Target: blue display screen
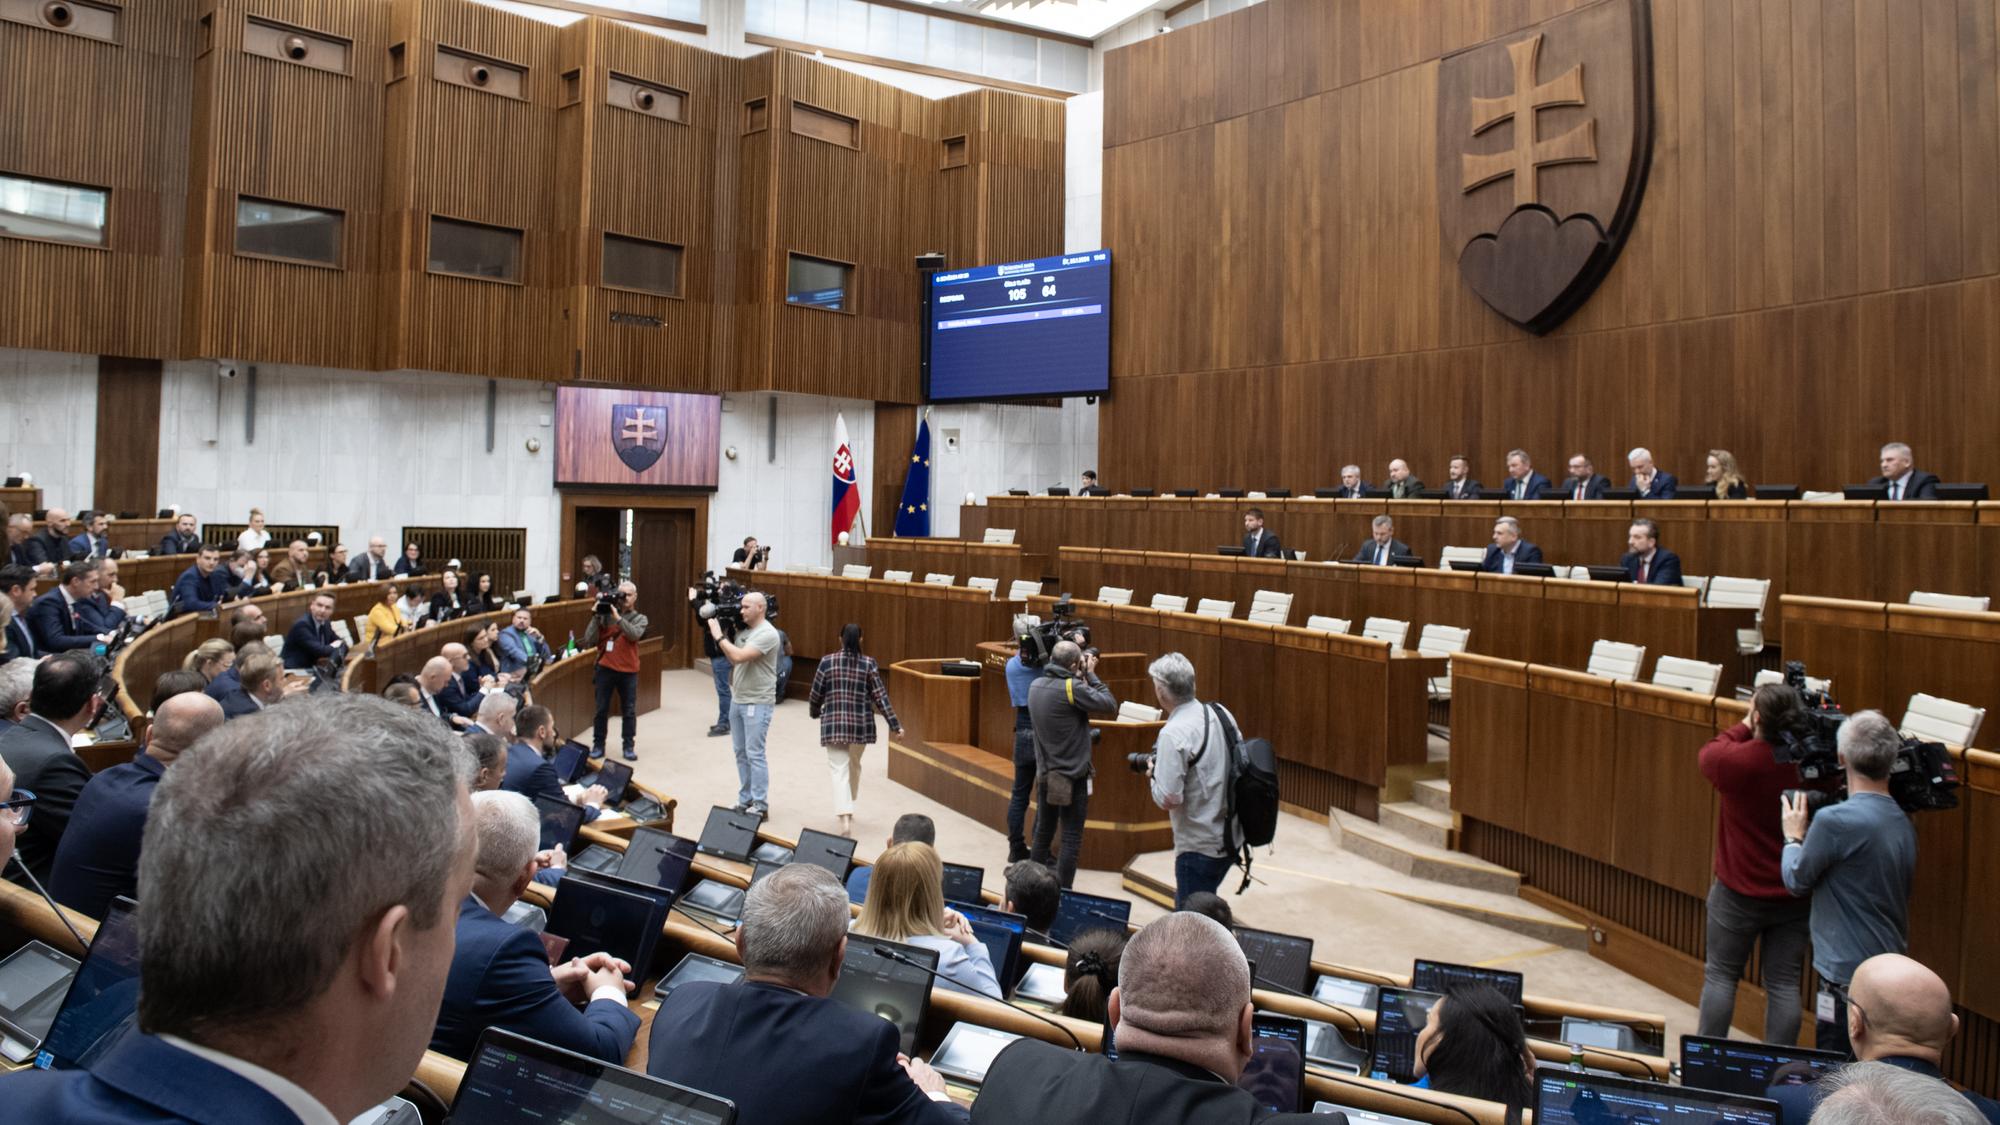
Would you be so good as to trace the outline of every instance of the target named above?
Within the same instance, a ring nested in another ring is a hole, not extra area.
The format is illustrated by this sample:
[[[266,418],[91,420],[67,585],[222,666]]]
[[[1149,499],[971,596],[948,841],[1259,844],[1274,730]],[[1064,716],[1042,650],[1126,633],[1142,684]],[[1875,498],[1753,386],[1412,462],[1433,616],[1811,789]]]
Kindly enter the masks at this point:
[[[1096,394],[1109,390],[1111,255],[1106,249],[1051,258],[942,272],[932,276],[929,323],[930,361],[927,396],[932,402]]]

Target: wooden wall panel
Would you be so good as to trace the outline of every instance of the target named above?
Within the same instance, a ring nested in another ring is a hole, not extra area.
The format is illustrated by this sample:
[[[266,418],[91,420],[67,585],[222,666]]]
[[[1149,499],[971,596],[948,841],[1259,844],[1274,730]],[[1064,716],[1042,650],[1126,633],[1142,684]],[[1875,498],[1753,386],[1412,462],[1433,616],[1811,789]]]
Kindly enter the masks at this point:
[[[138,360],[100,356],[97,385],[99,406],[95,448],[106,453],[94,459],[93,507],[104,512],[137,512],[150,517],[158,505],[159,426],[163,365],[157,360]],[[156,538],[143,541],[148,550]]]
[[[1507,449],[1525,446],[1549,473],[1579,449],[1620,480],[1626,450],[1644,444],[1684,480],[1699,478],[1707,449],[1732,448],[1753,480],[1835,487],[1869,477],[1881,442],[1910,440],[1922,465],[1950,480],[2000,479],[2000,399],[1966,390],[1991,381],[2000,216],[1982,183],[2000,167],[2000,98],[1994,0],[1651,0],[1656,95],[1654,167],[1631,240],[1598,294],[1549,339],[1517,332],[1470,293],[1439,233],[1437,59],[1591,2],[1384,4],[1353,0],[1269,0],[1265,3],[1107,54],[1103,240],[1115,249],[1113,391],[1106,401],[1100,462],[1113,480],[1152,486],[1308,488],[1327,485],[1348,460],[1379,482],[1389,458],[1403,457],[1434,483],[1452,452],[1470,453],[1480,479],[1497,484]],[[1191,426],[1256,440],[1169,443],[1155,437]]]

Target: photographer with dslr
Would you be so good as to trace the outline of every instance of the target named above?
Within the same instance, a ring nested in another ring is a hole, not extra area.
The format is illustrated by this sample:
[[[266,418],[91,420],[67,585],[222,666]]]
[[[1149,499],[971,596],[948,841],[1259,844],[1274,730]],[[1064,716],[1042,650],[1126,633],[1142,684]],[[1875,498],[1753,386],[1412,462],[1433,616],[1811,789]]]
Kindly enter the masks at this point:
[[[1174,838],[1175,902],[1176,911],[1196,892],[1215,892],[1232,864],[1227,805],[1230,742],[1243,738],[1232,714],[1218,705],[1201,703],[1196,694],[1196,671],[1186,656],[1174,651],[1156,660],[1147,668],[1160,706],[1168,715],[1151,754],[1144,757],[1154,803],[1169,813]]]
[[[768,815],[768,774],[765,745],[778,688],[778,658],[782,643],[778,631],[767,619],[770,607],[766,594],[752,590],[741,597],[731,631],[724,630],[725,607],[719,604],[715,615],[708,618],[708,632],[732,666],[731,738],[739,776],[738,810]]]
[[[732,565],[741,566],[749,570],[768,570],[771,547],[760,544],[754,536],[745,538],[742,546],[733,553]]]
[[[1051,847],[1059,821],[1062,831],[1060,858],[1053,861],[1062,887],[1072,887],[1087,816],[1093,770],[1092,749],[1095,739],[1090,720],[1093,715],[1115,717],[1119,704],[1112,692],[1094,675],[1099,658],[1095,650],[1086,651],[1070,639],[1053,645],[1043,676],[1030,687],[1029,703],[1038,773],[1036,786],[1037,804],[1031,859],[1046,866],[1051,864]]]
[[[1814,967],[1824,982],[1816,999],[1817,1047],[1847,1053],[1847,988],[1858,965],[1879,953],[1904,953],[1907,944],[1908,902],[1916,856],[1916,836],[1910,820],[1891,793],[1889,778],[1904,746],[1898,731],[1879,711],[1865,710],[1850,717],[1838,728],[1837,752],[1846,777],[1847,798],[1822,808],[1809,819],[1807,792],[1790,790],[1782,798],[1782,830],[1785,841],[1780,868],[1785,887],[1796,896],[1811,895],[1810,924]]]
[[[648,629],[647,617],[632,610],[636,599],[636,585],[623,581],[612,590],[599,595],[583,639],[583,645],[600,649],[594,679],[596,706],[593,723],[592,759],[603,758],[608,730],[610,701],[614,691],[620,695],[622,711],[621,728],[623,759],[635,762],[636,710],[640,661],[637,645]]]

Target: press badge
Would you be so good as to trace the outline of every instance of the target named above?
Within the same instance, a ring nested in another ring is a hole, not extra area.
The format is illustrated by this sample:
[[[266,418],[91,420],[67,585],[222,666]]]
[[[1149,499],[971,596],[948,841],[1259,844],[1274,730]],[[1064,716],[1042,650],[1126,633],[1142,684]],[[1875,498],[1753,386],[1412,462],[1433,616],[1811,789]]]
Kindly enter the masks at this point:
[[[616,638],[607,638],[604,648],[605,653],[609,654],[615,650]]]
[[[1818,991],[1816,1001],[1816,1017],[1820,1022],[1833,1023],[1836,1019],[1837,1002],[1835,994],[1830,988],[1823,986]]]

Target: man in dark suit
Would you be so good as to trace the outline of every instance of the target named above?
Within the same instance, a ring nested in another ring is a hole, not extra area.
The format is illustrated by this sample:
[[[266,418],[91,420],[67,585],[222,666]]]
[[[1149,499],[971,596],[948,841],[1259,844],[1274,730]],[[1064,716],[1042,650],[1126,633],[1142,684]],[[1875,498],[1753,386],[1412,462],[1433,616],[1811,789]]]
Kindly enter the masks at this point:
[[[348,571],[349,581],[361,581],[386,580],[394,576],[393,565],[386,560],[386,541],[379,535],[370,538],[367,551],[353,562]]]
[[[48,657],[37,666],[30,698],[29,714],[17,725],[0,736],[0,754],[14,775],[14,785],[37,795],[28,824],[17,840],[18,858],[37,878],[45,882],[77,800],[91,775],[72,747],[73,736],[95,723],[105,700],[97,693],[104,669],[102,660],[87,652],[70,652]],[[7,877],[25,885],[18,868],[10,868]]]
[[[539,853],[539,818],[532,801],[516,792],[476,792],[471,800],[479,843],[472,893],[459,905],[455,948],[430,1048],[459,1059],[469,1059],[482,1030],[496,1027],[610,1063],[622,1064],[642,1022],[627,1004],[629,965],[601,952],[551,967],[545,947],[533,931],[504,921],[501,916],[518,900],[548,859]]]
[[[45,564],[57,569],[70,559],[68,542],[72,532],[71,520],[67,510],[52,508],[47,511],[43,530],[27,540],[25,546],[31,563],[38,566]]]
[[[470,721],[459,716],[460,721],[454,722],[455,714],[444,707],[440,696],[454,681],[451,662],[442,655],[428,660],[416,677],[419,693],[418,708],[436,718],[448,728],[455,731]]]
[[[1482,572],[1512,574],[1518,563],[1543,563],[1542,553],[1536,545],[1521,538],[1519,521],[1511,517],[1503,517],[1495,522],[1492,541],[1482,562]]]
[[[306,612],[288,629],[281,655],[283,666],[288,669],[311,669],[321,660],[332,660],[337,668],[345,659],[346,647],[333,633],[330,623],[335,607],[333,594],[321,592],[313,597]]]
[[[973,1122],[1037,1122],[1043,1125],[1098,1125],[1103,1122],[1173,1122],[1191,1125],[1247,1125],[1252,1121],[1344,1124],[1345,1115],[1265,1114],[1256,1094],[1237,1086],[1253,1058],[1251,978],[1242,950],[1228,930],[1206,916],[1178,911],[1148,924],[1126,945],[1109,1007],[1119,1058],[1070,1051],[1033,1039],[1018,1040],[1001,1051],[991,1064],[972,1114]]]
[[[1569,500],[1603,500],[1610,487],[1609,479],[1596,473],[1593,464],[1586,455],[1579,453],[1572,456],[1568,463],[1569,474],[1559,498]]]
[[[1629,552],[1623,556],[1621,563],[1629,581],[1641,584],[1682,586],[1682,566],[1677,554],[1658,546],[1658,526],[1652,519],[1638,519],[1631,523],[1628,533]]]
[[[182,513],[177,516],[174,528],[161,540],[155,553],[159,555],[172,555],[193,554],[198,553],[201,543],[197,530],[197,519],[193,514]]]
[[[7,659],[45,655],[34,638],[26,616],[34,601],[35,572],[25,565],[10,564],[0,568],[0,590],[9,600],[12,613],[5,629]]]
[[[46,564],[37,564],[34,553],[30,551],[29,542],[33,534],[32,518],[26,513],[13,513],[7,517],[6,526],[8,546],[7,563],[44,574],[53,572],[53,567]]]
[[[239,595],[232,583],[230,571],[219,564],[219,553],[216,547],[204,544],[198,550],[194,563],[179,575],[172,592],[171,603],[177,612],[211,612]]]
[[[1245,532],[1243,539],[1244,554],[1251,557],[1283,558],[1282,549],[1278,536],[1274,532],[1266,531],[1264,514],[1260,508],[1252,507],[1245,511],[1243,521]]]
[[[449,664],[453,675],[437,693],[438,702],[448,714],[464,722],[454,721],[453,725],[462,728],[470,724],[476,716],[485,691],[481,681],[472,667],[466,645],[454,642],[443,646],[439,653]]]
[[[113,898],[137,895],[139,859],[149,803],[161,778],[181,752],[225,721],[218,702],[197,691],[171,697],[160,705],[151,724],[146,749],[129,762],[113,766],[93,776],[83,788],[55,854],[47,889],[58,902],[93,918],[103,919]]]
[[[1337,492],[1337,498],[1346,499],[1356,499],[1365,498],[1372,493],[1372,487],[1362,479],[1359,466],[1351,464],[1343,467],[1341,471],[1341,484]]]
[[[1388,479],[1385,489],[1390,499],[1418,499],[1424,488],[1423,482],[1412,474],[1406,461],[1399,458],[1391,461],[1388,466]]]
[[[12,1122],[166,1122],[225,1125],[348,1122],[405,1086],[421,1060],[453,957],[455,911],[471,888],[476,847],[457,740],[412,713],[365,695],[329,695],[223,727],[177,763],[153,795],[139,889],[145,935],[138,1027],[85,1070],[19,1072],[0,1077],[0,1115]],[[356,862],[363,840],[393,863]]]
[[[1093,469],[1084,471],[1081,475],[1080,486],[1077,495],[1082,496],[1105,496],[1110,495],[1109,490],[1101,486],[1097,472]]]
[[[557,800],[569,801],[550,757],[558,742],[553,716],[547,707],[530,705],[520,709],[515,716],[517,740],[508,745],[506,770],[500,788],[529,797],[545,796]],[[589,823],[600,815],[608,792],[603,786],[593,785],[584,790],[575,802],[585,808],[584,822]]]
[[[0,736],[27,716],[35,669],[38,663],[35,659],[9,660],[0,666]]]
[[[226,719],[233,720],[258,713],[309,686],[309,681],[304,679],[288,682],[279,659],[259,644],[238,659],[236,668],[239,678],[239,686],[219,701]]]
[[[1505,488],[1507,500],[1542,500],[1551,485],[1546,476],[1534,471],[1529,456],[1524,450],[1516,449],[1507,454],[1506,461],[1509,480]]]
[[[109,515],[100,511],[84,511],[79,518],[82,529],[68,539],[66,546],[69,558],[87,558],[102,559],[114,557],[115,551],[108,542]]]
[[[1379,515],[1373,519],[1371,527],[1371,540],[1363,545],[1351,561],[1356,564],[1387,566],[1396,557],[1412,555],[1408,545],[1394,538],[1394,519],[1387,515]]]
[[[98,560],[98,578],[95,592],[77,606],[79,616],[89,632],[109,634],[120,628],[128,616],[124,606],[125,590],[119,582],[118,562],[110,557]]]
[[[29,609],[28,622],[38,650],[45,654],[91,648],[112,638],[108,635],[91,631],[79,607],[96,593],[98,565],[95,561],[83,560],[64,564],[61,573],[62,583],[34,600]]]
[[[896,1026],[871,1014],[830,999],[845,956],[849,920],[848,897],[829,871],[807,864],[793,864],[756,882],[747,892],[735,941],[746,974],[742,983],[695,982],[676,988],[653,1017],[647,1073],[732,1100],[743,1122],[868,1122],[883,1125],[946,1125],[967,1120],[966,1112],[947,1099],[943,1079],[922,1060],[901,1060]]]
[[[1939,480],[1934,474],[1913,469],[1913,452],[1909,445],[1898,442],[1883,446],[1880,452],[1881,475],[1869,481],[1872,486],[1885,487],[1888,491],[1887,499],[1891,501],[1916,500],[1937,500]]]
[[[1637,495],[1637,499],[1646,501],[1671,500],[1677,496],[1678,480],[1674,475],[1657,468],[1650,450],[1644,447],[1637,447],[1628,454],[1628,463],[1632,476],[1629,486]]]
[[[1457,500],[1479,499],[1483,486],[1480,482],[1470,477],[1470,460],[1465,454],[1459,454],[1452,457],[1449,464],[1449,478],[1444,490],[1446,499]]]

